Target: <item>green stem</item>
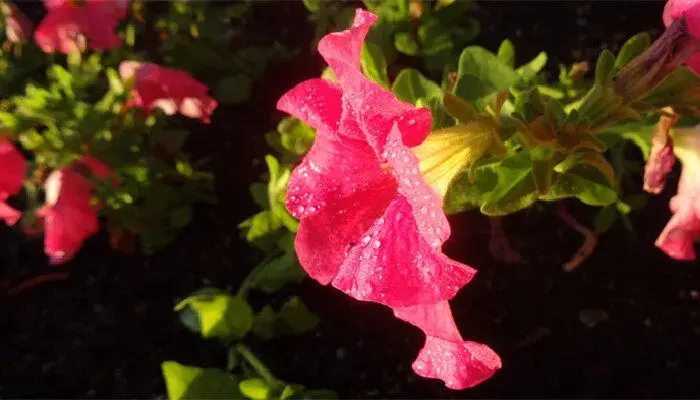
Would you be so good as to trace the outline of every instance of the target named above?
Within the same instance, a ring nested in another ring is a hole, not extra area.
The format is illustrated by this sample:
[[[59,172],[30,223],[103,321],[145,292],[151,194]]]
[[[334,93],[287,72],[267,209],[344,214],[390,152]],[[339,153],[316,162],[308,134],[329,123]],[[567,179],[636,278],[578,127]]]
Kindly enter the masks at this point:
[[[276,388],[279,384],[278,380],[274,377],[268,368],[244,345],[238,342],[234,348],[245,360],[266,383],[272,388]]]

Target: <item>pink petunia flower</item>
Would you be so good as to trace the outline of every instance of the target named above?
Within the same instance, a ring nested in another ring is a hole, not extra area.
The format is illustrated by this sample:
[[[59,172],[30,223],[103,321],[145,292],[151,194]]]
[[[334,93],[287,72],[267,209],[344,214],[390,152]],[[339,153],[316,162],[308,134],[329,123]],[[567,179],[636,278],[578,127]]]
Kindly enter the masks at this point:
[[[700,1],[696,0],[669,0],[666,4],[663,13],[663,21],[666,27],[669,27],[674,21],[684,16],[688,30],[695,38],[700,38]],[[685,63],[697,73],[700,73],[700,52],[695,52]]]
[[[694,242],[700,241],[700,126],[694,129],[682,128],[676,129],[673,136],[673,151],[683,164],[683,168],[676,195],[671,199],[670,206],[673,215],[656,241],[656,246],[674,259],[684,261],[691,261],[696,259],[696,253],[694,249]]]
[[[0,7],[5,17],[6,26],[5,29],[6,36],[9,41],[16,44],[25,42],[31,35],[33,28],[32,22],[12,3],[3,3]]]
[[[45,252],[49,257],[52,264],[61,264],[71,260],[81,247],[84,241],[98,231],[98,219],[96,214],[101,206],[91,204],[93,185],[86,173],[91,173],[102,179],[112,176],[111,170],[99,161],[93,158],[85,156],[74,164],[52,172],[47,179],[45,183],[46,200],[44,206],[37,210],[36,215],[44,219],[45,243]]]
[[[26,161],[22,155],[8,139],[0,139],[0,219],[4,220],[8,225],[14,225],[21,218],[21,213],[6,203],[7,199],[12,196],[17,194],[22,188],[27,168]]]
[[[121,46],[122,40],[115,32],[117,25],[127,14],[129,1],[125,0],[43,0],[48,12],[35,31],[34,37],[37,44],[44,52],[54,52],[69,53],[77,49],[82,52],[89,48],[100,51],[112,49]]]
[[[491,376],[502,365],[497,355],[485,345],[463,341],[454,323],[447,302],[475,275],[475,270],[444,255],[440,249],[450,234],[450,228],[442,208],[442,199],[421,176],[417,159],[410,148],[419,145],[429,133],[431,121],[430,112],[400,101],[391,93],[363,76],[360,69],[360,54],[364,39],[377,16],[359,9],[350,30],[327,35],[319,42],[319,50],[337,77],[338,84],[322,79],[312,79],[301,83],[284,95],[278,103],[278,108],[305,121],[317,130],[316,141],[302,162],[292,173],[287,189],[286,206],[300,222],[295,245],[301,263],[309,275],[323,284],[330,284],[359,300],[377,302],[393,308],[397,316],[421,328],[427,334],[426,344],[413,367],[420,376],[443,379],[450,388],[460,389],[474,386]],[[428,318],[418,310],[437,309],[435,318]]]
[[[216,101],[208,95],[209,90],[207,86],[182,70],[163,67],[156,64],[131,61],[125,61],[120,64],[119,71],[122,79],[134,79],[133,99],[131,104],[142,109],[147,113],[157,108],[162,110],[168,115],[172,115],[177,112],[191,118],[200,118],[204,123],[209,123],[211,115],[218,105]]]

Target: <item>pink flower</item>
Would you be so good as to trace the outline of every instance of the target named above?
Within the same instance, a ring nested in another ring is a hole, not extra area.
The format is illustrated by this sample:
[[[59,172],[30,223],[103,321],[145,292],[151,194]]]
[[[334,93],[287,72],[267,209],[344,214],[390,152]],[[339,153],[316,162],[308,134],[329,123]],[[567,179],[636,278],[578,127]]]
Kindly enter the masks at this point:
[[[17,194],[22,188],[27,168],[25,159],[9,140],[5,139],[0,139],[0,219],[4,220],[8,225],[14,225],[21,218],[21,213],[10,206],[6,202],[9,197]]]
[[[45,183],[46,200],[44,206],[37,210],[37,216],[44,218],[45,242],[45,252],[49,257],[52,264],[61,264],[70,260],[82,246],[84,240],[97,232],[99,227],[96,214],[100,206],[91,204],[93,186],[86,172],[104,179],[111,175],[111,171],[104,164],[93,158],[85,156],[73,164],[51,173]]]
[[[476,270],[446,257],[440,249],[450,234],[450,228],[442,208],[442,198],[421,178],[417,159],[410,149],[420,144],[430,132],[430,111],[400,101],[391,93],[363,76],[360,69],[360,54],[364,38],[377,16],[358,9],[352,27],[347,31],[326,35],[319,44],[319,50],[337,77],[338,84],[322,79],[312,79],[299,84],[280,99],[278,108],[305,121],[317,130],[316,142],[302,162],[292,173],[287,190],[286,205],[290,212],[301,220],[295,243],[300,262],[311,276],[323,284],[330,284],[359,300],[377,302],[393,308],[399,317],[426,331],[426,345],[413,366],[421,376],[442,379],[451,388],[469,388],[490,377],[501,366],[498,356],[486,346],[463,341],[454,325],[447,301],[472,278]],[[415,310],[440,309],[439,318],[419,318]],[[449,327],[438,329],[435,324]]]
[[[100,51],[112,49],[121,46],[122,40],[115,32],[118,22],[125,17],[128,10],[129,0],[85,0],[81,2],[73,0],[43,0],[48,12],[34,33],[35,42],[44,52],[54,52],[69,53],[77,49],[82,52],[88,47]]]
[[[666,4],[663,13],[663,22],[667,28],[676,20],[685,15],[686,24],[690,33],[696,38],[700,38],[700,1],[696,0],[669,0]],[[697,73],[700,73],[700,52],[695,52],[685,63]]]
[[[33,25],[29,19],[12,3],[3,3],[1,7],[4,15],[6,24],[5,31],[7,39],[13,43],[21,43],[26,41],[31,34],[33,27]]]
[[[700,241],[700,127],[693,129],[677,128],[673,136],[675,154],[681,160],[683,167],[677,194],[671,199],[670,206],[673,215],[668,223],[656,241],[656,246],[674,259],[684,261],[691,261],[696,259],[696,255],[693,242]]]
[[[149,113],[158,107],[168,115],[172,115],[177,112],[191,118],[200,118],[204,123],[209,123],[211,115],[217,106],[217,102],[208,95],[208,87],[194,78],[185,71],[163,67],[156,64],[131,61],[121,62],[119,69],[122,79],[134,78],[133,100],[132,104]]]

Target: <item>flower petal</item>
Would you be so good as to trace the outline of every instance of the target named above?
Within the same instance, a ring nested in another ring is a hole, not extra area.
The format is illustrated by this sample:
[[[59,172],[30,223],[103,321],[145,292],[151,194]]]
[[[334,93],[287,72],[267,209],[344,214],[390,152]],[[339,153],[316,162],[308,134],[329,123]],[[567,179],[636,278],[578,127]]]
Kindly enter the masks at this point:
[[[333,286],[359,300],[377,302],[394,307],[403,307],[426,303],[433,303],[452,298],[461,287],[470,281],[475,271],[467,266],[451,260],[439,252],[420,235],[411,206],[404,196],[398,196],[388,207],[383,216],[375,221],[372,226],[352,249],[348,253],[347,258],[333,281]]]
[[[331,131],[336,130],[339,123],[342,112],[342,105],[341,98],[342,94],[338,85],[325,79],[310,79],[299,84],[282,96],[277,103],[277,109],[288,113],[304,121],[315,129]]]
[[[21,213],[17,210],[5,203],[3,199],[0,196],[0,220],[4,220],[7,225],[11,226],[17,223],[21,217]]]
[[[377,16],[364,10],[358,8],[352,25],[348,30],[330,33],[325,36],[319,41],[318,50],[339,79],[344,73],[345,69],[350,68],[359,70],[360,64],[361,52],[364,40],[370,28],[377,21]]]
[[[492,376],[502,365],[500,357],[489,347],[480,343],[463,340],[455,324],[448,302],[443,301],[436,304],[394,309],[396,317],[408,322],[423,330],[426,335],[426,341],[412,367],[416,373],[423,377],[443,380],[448,388],[460,390],[475,386]]]
[[[10,196],[17,194],[22,188],[27,168],[26,162],[23,156],[15,147],[10,140],[4,139],[0,139],[0,200],[5,200]]]

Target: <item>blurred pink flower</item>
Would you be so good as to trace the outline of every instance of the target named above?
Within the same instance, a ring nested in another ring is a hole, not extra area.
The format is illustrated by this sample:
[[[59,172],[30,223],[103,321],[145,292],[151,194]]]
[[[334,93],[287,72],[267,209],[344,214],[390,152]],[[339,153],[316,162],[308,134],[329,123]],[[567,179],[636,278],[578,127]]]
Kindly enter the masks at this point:
[[[194,78],[185,71],[181,70],[163,67],[152,63],[144,63],[133,61],[125,61],[120,64],[119,71],[122,79],[134,79],[133,99],[130,104],[142,109],[147,113],[157,108],[161,109],[168,115],[172,115],[178,112],[183,115],[192,118],[200,118],[204,123],[209,123],[211,115],[218,105],[216,101],[208,95],[209,90],[207,86]]]
[[[5,19],[6,24],[5,31],[7,39],[13,43],[21,43],[26,41],[31,35],[33,29],[33,25],[29,19],[12,3],[3,3],[1,6]]]
[[[45,251],[53,265],[69,262],[82,246],[83,241],[98,231],[98,219],[96,214],[101,206],[91,204],[93,185],[86,173],[91,173],[100,178],[108,178],[112,174],[108,167],[97,160],[88,156],[84,156],[74,164],[52,172],[45,182],[45,204],[36,212],[37,216],[44,219],[45,243]]]
[[[123,40],[114,32],[118,24],[127,14],[129,1],[125,0],[43,0],[48,12],[35,31],[34,37],[37,44],[44,52],[54,52],[69,53],[74,50],[84,51],[88,48],[99,51],[112,49],[120,46]]]
[[[350,30],[327,35],[319,42],[319,50],[337,77],[338,84],[322,79],[313,79],[302,82],[283,96],[278,103],[278,108],[305,121],[317,130],[315,143],[300,165],[293,171],[287,189],[286,206],[293,215],[301,220],[295,243],[300,262],[309,275],[323,284],[330,284],[358,300],[378,302],[393,308],[397,316],[421,328],[426,334],[426,344],[413,367],[420,376],[443,379],[450,388],[460,389],[473,386],[492,376],[500,366],[500,358],[486,345],[463,341],[455,325],[447,302],[474,276],[475,270],[444,255],[440,249],[451,233],[442,205],[442,199],[421,176],[417,158],[409,149],[420,144],[429,133],[431,122],[430,111],[401,102],[390,92],[364,77],[360,69],[360,54],[365,36],[377,17],[358,9]]]
[[[700,240],[700,129],[676,128],[673,137],[673,149],[676,155],[682,161],[683,168],[676,195],[670,200],[670,208],[673,215],[656,241],[656,246],[676,260],[689,261],[697,259],[693,243]]]
[[[4,220],[8,225],[14,225],[21,218],[21,213],[6,203],[7,199],[12,196],[17,194],[22,188],[27,168],[26,161],[22,155],[8,139],[0,139],[0,219]]]

